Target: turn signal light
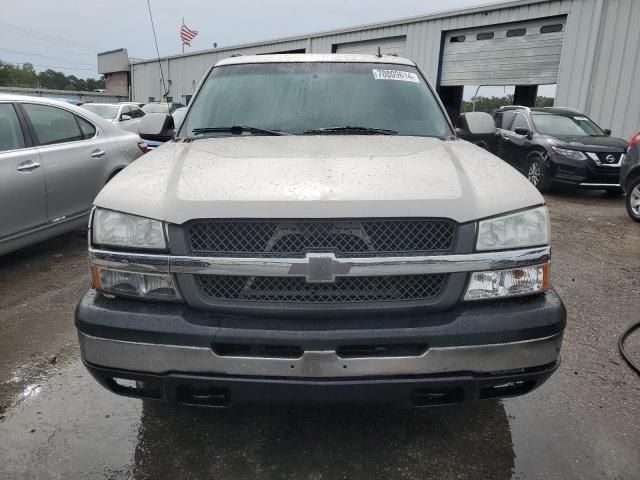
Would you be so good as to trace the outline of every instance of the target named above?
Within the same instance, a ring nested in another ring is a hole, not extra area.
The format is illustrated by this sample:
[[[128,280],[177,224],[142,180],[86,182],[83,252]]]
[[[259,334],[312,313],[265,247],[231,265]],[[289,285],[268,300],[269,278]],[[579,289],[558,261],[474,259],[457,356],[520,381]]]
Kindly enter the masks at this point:
[[[170,274],[155,274],[132,272],[102,268],[94,265],[91,269],[93,285],[100,292],[113,295],[170,301],[176,301],[180,300],[180,296],[174,283],[173,278]]]
[[[550,263],[546,263],[541,265],[537,265],[505,270],[477,272],[472,273],[468,288],[464,298],[467,301],[503,298],[516,297],[541,293],[546,292],[549,288]]]

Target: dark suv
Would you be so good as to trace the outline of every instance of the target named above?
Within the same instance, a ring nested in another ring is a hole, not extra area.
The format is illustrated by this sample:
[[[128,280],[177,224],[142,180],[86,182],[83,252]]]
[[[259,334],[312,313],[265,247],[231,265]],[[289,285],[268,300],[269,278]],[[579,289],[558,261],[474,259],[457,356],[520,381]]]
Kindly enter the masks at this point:
[[[623,158],[621,164],[620,183],[626,194],[626,206],[630,217],[636,221],[640,222],[640,133],[631,139],[626,155]]]
[[[627,141],[609,136],[610,131],[602,129],[588,117],[576,110],[565,108],[531,108],[519,106],[505,106],[495,111],[493,115],[498,133],[495,143],[489,147],[497,155],[519,170],[541,191],[547,191],[551,186],[562,185],[590,189],[602,189],[612,192],[621,192],[619,181],[621,158],[627,146]]]

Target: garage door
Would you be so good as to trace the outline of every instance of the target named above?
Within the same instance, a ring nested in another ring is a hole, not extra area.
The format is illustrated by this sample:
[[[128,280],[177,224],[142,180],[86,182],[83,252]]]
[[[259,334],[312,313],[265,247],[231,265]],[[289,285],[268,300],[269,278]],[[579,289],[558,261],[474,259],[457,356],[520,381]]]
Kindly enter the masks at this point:
[[[379,47],[382,54],[404,56],[406,47],[406,37],[402,37],[382,38],[382,39],[336,44],[335,53],[346,54],[376,54]]]
[[[468,85],[537,85],[557,83],[558,74],[565,30],[566,16],[561,16],[519,23],[502,24],[477,28],[446,32],[441,67],[440,86]]]

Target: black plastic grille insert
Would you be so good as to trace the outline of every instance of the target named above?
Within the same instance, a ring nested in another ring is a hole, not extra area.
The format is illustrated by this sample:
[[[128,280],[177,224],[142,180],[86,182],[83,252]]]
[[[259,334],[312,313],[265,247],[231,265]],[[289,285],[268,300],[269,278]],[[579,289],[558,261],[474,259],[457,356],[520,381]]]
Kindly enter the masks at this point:
[[[429,253],[448,253],[453,249],[456,225],[453,221],[442,219],[386,220],[215,220],[201,221],[191,224],[188,228],[188,236],[191,252],[197,255],[224,256],[274,256],[294,258],[304,257],[306,252],[320,251],[333,253],[338,257],[342,256],[405,255]]]
[[[438,296],[442,290],[446,280],[447,274],[431,274],[425,275],[346,277],[337,277],[335,283],[308,283],[304,277],[262,277],[219,275],[199,275],[198,280],[206,297],[213,300],[227,300],[243,302],[273,302],[296,303],[350,303],[425,300]]]

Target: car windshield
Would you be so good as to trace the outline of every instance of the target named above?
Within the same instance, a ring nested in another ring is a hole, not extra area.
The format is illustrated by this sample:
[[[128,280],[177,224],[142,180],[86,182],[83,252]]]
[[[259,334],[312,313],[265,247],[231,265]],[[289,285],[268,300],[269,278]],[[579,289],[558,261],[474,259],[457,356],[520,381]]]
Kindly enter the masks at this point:
[[[82,107],[98,115],[103,118],[108,120],[112,120],[116,118],[119,108],[117,105],[93,104],[83,104]]]
[[[169,113],[169,107],[167,104],[163,103],[149,103],[142,107],[142,110],[146,113]]]
[[[550,114],[531,114],[532,118],[537,131],[542,134],[547,135],[576,136],[604,136],[605,132],[600,127],[587,117],[579,115],[573,116]]]
[[[233,65],[214,68],[196,97],[179,134],[191,137],[266,134],[257,130],[264,129],[291,134],[393,134],[417,136],[445,137],[452,134],[443,112],[430,88],[415,67],[395,64],[310,62],[304,63],[282,62]],[[247,128],[230,131],[204,131],[208,129],[224,129],[232,126],[253,127],[253,132]]]

